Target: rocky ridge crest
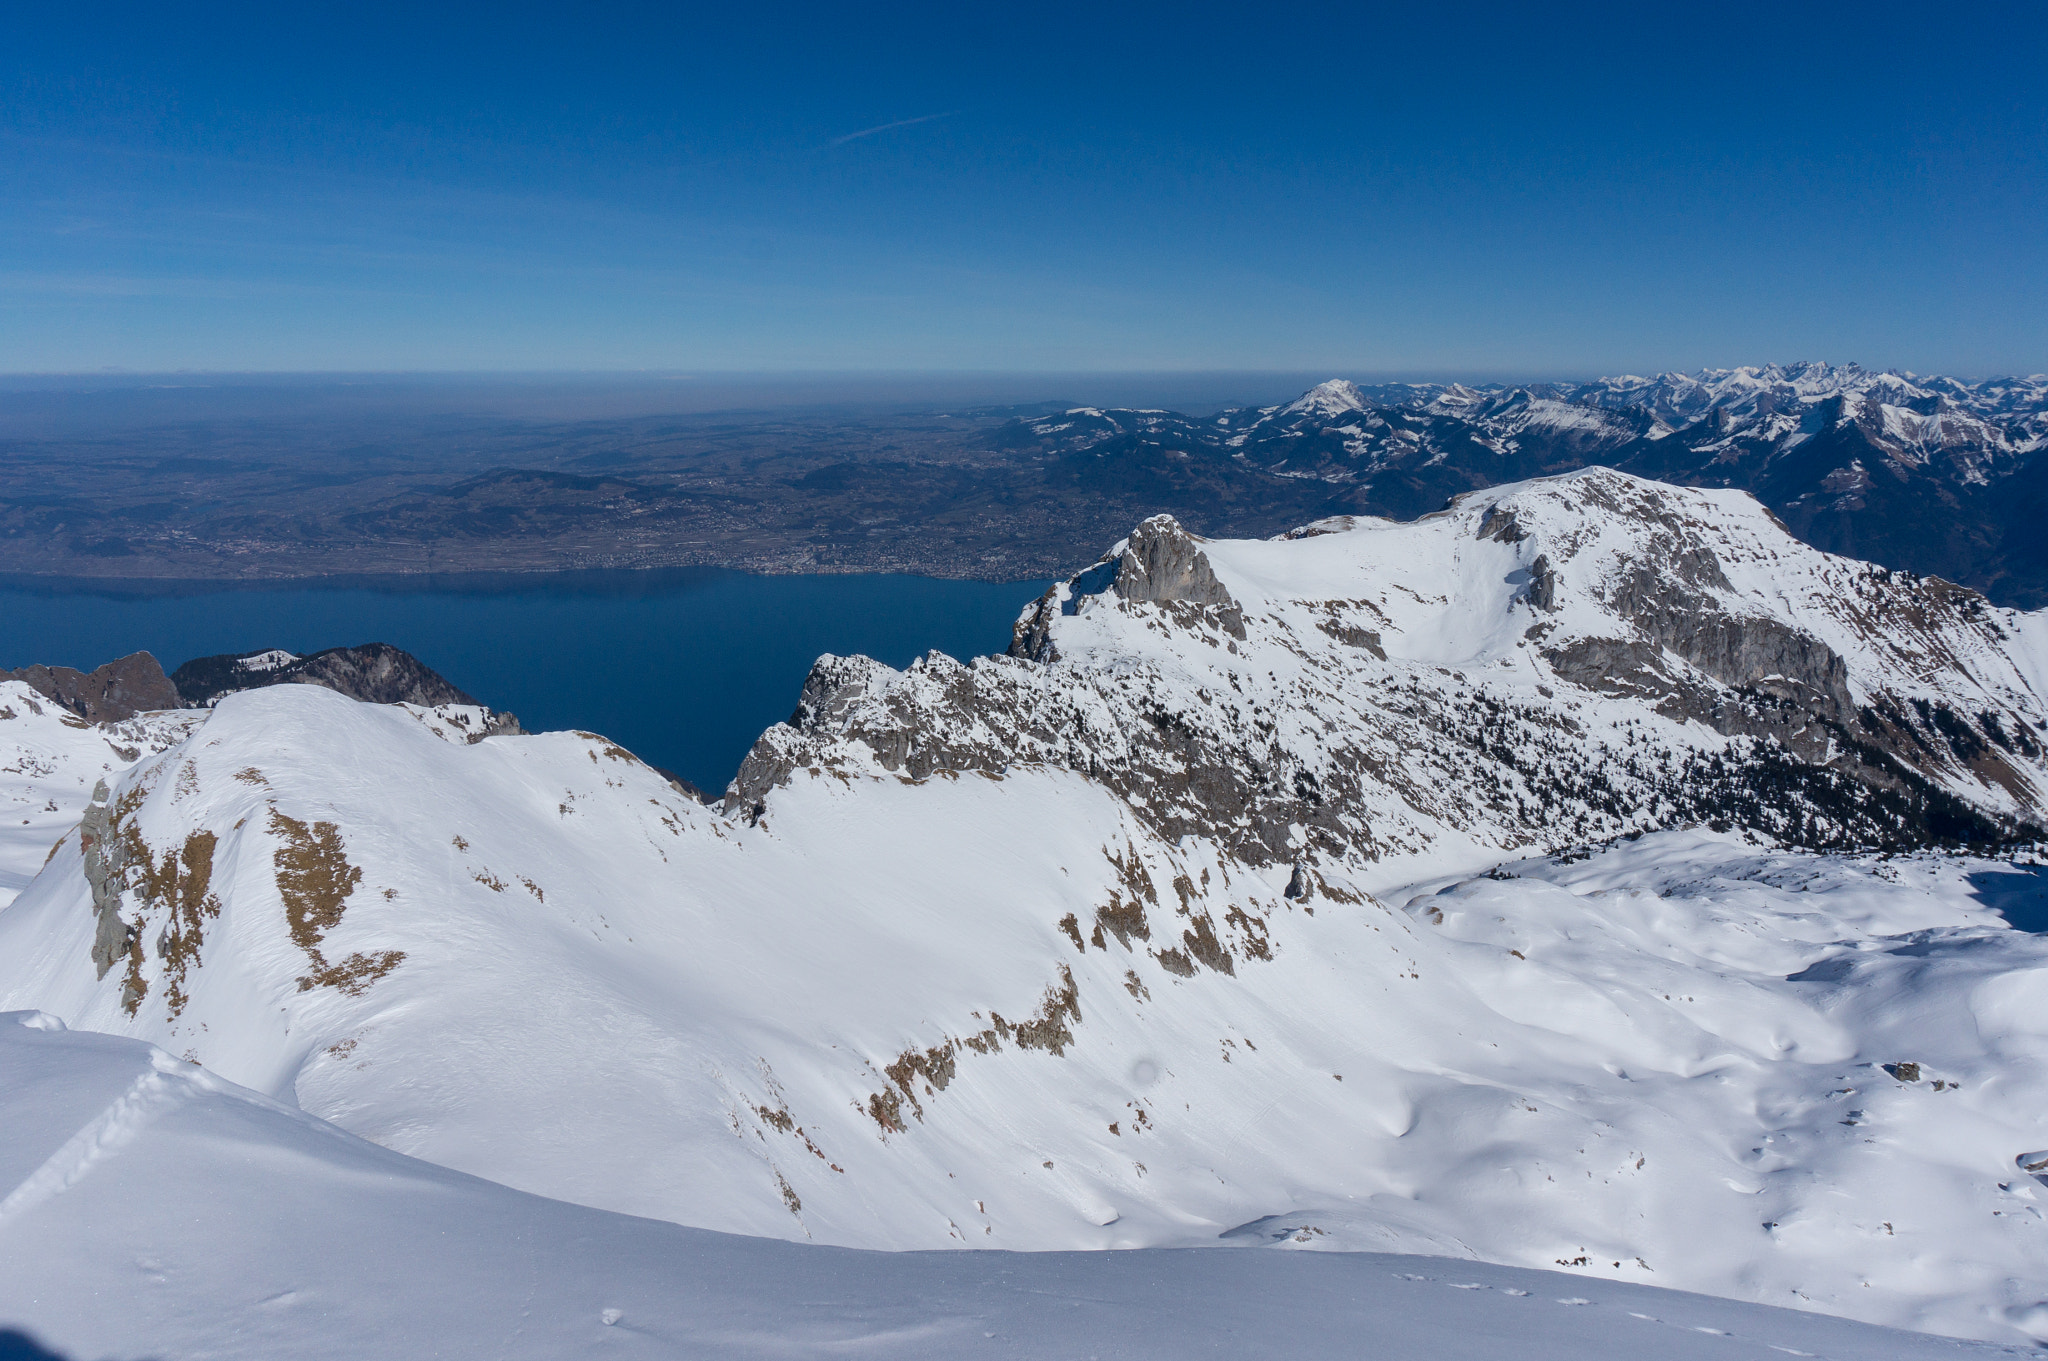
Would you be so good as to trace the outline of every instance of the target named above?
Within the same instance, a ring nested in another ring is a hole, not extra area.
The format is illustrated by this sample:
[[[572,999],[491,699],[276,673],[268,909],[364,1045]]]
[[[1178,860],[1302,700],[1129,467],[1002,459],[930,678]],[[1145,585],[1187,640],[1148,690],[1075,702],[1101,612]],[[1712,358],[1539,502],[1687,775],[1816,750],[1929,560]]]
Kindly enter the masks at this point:
[[[467,716],[477,724],[476,736],[523,733],[515,714],[490,710],[410,654],[384,642],[347,647],[335,647],[300,657],[282,649],[205,657],[183,663],[171,677],[184,704],[208,708],[230,693],[279,684],[315,684],[361,702],[481,711]]]
[[[76,716],[93,723],[121,722],[144,712],[181,708],[180,694],[151,654],[143,651],[103,664],[87,674],[70,667],[35,664],[14,671],[0,670],[0,680],[19,680]]]
[[[1023,612],[1009,655],[964,664],[934,653],[900,673],[864,658],[821,658],[790,721],[763,734],[726,795],[728,810],[769,813],[775,788],[800,768],[910,777],[1038,763],[1074,769],[1112,788],[1165,837],[1212,836],[1252,863],[1395,860],[1450,839],[1502,851],[1543,851],[1676,824],[1740,825],[1805,848],[1991,845],[2040,835],[2048,803],[2047,714],[2029,646],[2044,619],[1992,607],[1968,589],[1829,556],[1803,546],[1747,494],[1678,489],[1599,469],[1464,496],[1448,511],[1408,526],[1361,518],[1328,522],[1272,542],[1206,542],[1160,516]]]

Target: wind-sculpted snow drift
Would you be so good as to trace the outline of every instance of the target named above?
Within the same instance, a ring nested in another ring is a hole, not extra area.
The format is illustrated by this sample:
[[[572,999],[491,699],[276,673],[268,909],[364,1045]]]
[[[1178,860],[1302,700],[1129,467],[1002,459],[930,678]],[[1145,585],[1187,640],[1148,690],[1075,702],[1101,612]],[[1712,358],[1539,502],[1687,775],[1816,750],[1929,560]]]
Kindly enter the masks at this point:
[[[1325,522],[1272,542],[1202,542],[1158,520],[1025,612],[1011,656],[889,670],[864,659],[821,660],[790,723],[765,734],[716,812],[603,738],[573,732],[477,740],[439,714],[289,685],[228,696],[185,741],[121,775],[0,922],[0,1003],[147,1040],[400,1152],[560,1199],[717,1229],[867,1247],[1091,1248],[1236,1243],[1424,1252],[1601,1275],[1976,1337],[2048,1333],[2039,1190],[2020,1160],[2048,1147],[2048,950],[1984,906],[1999,863],[1920,850],[1996,850],[2040,835],[2048,619],[1801,547],[1743,494],[1677,490],[1601,471],[1480,493],[1421,523]]]

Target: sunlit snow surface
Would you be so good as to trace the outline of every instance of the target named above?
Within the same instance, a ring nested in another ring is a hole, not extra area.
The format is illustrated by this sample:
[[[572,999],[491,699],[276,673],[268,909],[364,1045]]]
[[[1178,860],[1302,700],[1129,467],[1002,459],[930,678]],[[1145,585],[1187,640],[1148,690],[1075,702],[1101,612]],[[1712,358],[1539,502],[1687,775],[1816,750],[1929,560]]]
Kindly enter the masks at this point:
[[[1583,725],[1558,758],[1621,767],[1644,737],[1710,750],[1730,739],[1633,697],[1573,691],[1526,647],[1539,550],[1556,580],[1543,616],[1563,639],[1619,627],[1603,603],[1633,563],[1669,561],[1677,534],[1717,554],[1721,609],[1794,624],[1845,658],[1847,686],[2038,718],[2048,631],[2040,614],[1933,623],[1872,618],[1903,586],[1791,544],[1750,501],[1588,474],[1498,492],[1533,538],[1484,533],[1494,493],[1414,527],[1359,521],[1314,538],[1205,548],[1246,621],[1241,637],[1102,595],[1056,622],[1061,662],[873,668],[865,705],[911,713],[1004,675],[1022,700],[1079,696],[1077,733],[1108,765],[1148,714],[1266,729],[1256,749],[1301,767],[1366,733],[1376,781],[1357,806],[1385,853],[1322,858],[1311,896],[1286,898],[1290,865],[1233,853],[1220,835],[1165,836],[1144,791],[1123,799],[1069,756],[914,779],[843,746],[794,763],[757,820],[712,812],[600,736],[563,732],[477,742],[433,714],[294,685],[231,695],[179,744],[113,773],[115,822],[139,850],[122,912],[143,927],[104,978],[93,969],[94,904],[76,831],[0,919],[0,1005],[150,1042],[393,1151],[560,1201],[735,1233],[857,1248],[1251,1249],[1035,1269],[1135,1273],[1127,1293],[1151,1300],[1145,1261],[1184,1261],[1186,1299],[1329,1248],[1430,1254],[1472,1262],[1466,1284],[1509,1280],[1477,1262],[1567,1271],[1584,1298],[1634,1282],[2002,1342],[2048,1335],[2048,1193],[2022,1165],[2048,1152],[2048,949],[1986,906],[2023,899],[2031,874],[1976,860],[1801,855],[1706,831],[1661,831],[1580,855],[1524,801],[1480,802],[1484,757],[1433,738],[1432,717],[1489,694]],[[50,765],[42,838],[73,824],[110,760],[108,742],[43,714],[0,723]],[[1953,762],[1933,774],[1983,807],[2039,807],[2038,761],[1995,784]],[[41,1152],[5,1187],[65,1183]],[[53,1152],[115,1099],[107,1094],[45,1140]],[[1324,622],[1370,629],[1377,651],[1347,643]],[[317,1214],[293,1210],[289,1230],[317,1238]],[[55,1215],[94,1179],[38,1201]],[[973,1273],[969,1255],[917,1270]]]
[[[0,679],[0,909],[4,909],[39,872],[59,837],[77,824],[95,782],[114,777],[144,755],[152,755],[177,742],[200,720],[200,715],[184,713],[149,714],[108,726],[94,726],[70,715],[22,682]]]
[[[635,1357],[1178,1358],[1267,1354],[1416,1358],[1499,1354],[1527,1358],[1922,1358],[2002,1355],[2016,1352],[1668,1291],[1476,1264],[1379,1255],[1150,1250],[1127,1253],[875,1253],[728,1236],[542,1200],[391,1153],[131,1040],[66,1031],[52,1017],[0,1014],[0,1185],[15,1188],[0,1201],[0,1350],[12,1357],[33,1344],[71,1358],[494,1358]]]
[[[1052,770],[912,783],[800,778],[758,829],[689,804],[652,771],[573,733],[459,743],[404,708],[361,705],[307,686],[232,696],[168,763],[140,818],[169,845],[196,820],[222,829],[204,949],[176,1018],[151,994],[132,1019],[87,960],[92,916],[81,875],[45,874],[0,920],[1,1006],[40,1005],[82,1027],[135,1033],[397,1150],[560,1199],[728,1230],[862,1246],[1077,1248],[1207,1244],[1262,1219],[1280,1244],[1442,1253],[1692,1289],[1967,1335],[2005,1337],[2048,1292],[2039,1188],[2014,1159],[2048,1146],[2048,951],[1971,896],[1977,862],[1795,856],[1696,831],[1655,834],[1572,863],[1538,862],[1297,912],[1276,928],[1272,960],[1183,980],[1136,953],[1076,949],[1057,922],[1100,898],[1113,876],[1100,844],[1144,835],[1098,786]],[[361,878],[324,954],[399,950],[403,961],[358,993],[298,983],[313,971],[282,918],[266,809],[336,822]],[[1064,975],[1079,999],[1061,1054],[1009,1044],[959,1055],[953,1080],[890,1132],[871,1113],[905,1039],[1032,1017]],[[1895,1081],[1878,1064],[1919,1062],[1921,1082]]]

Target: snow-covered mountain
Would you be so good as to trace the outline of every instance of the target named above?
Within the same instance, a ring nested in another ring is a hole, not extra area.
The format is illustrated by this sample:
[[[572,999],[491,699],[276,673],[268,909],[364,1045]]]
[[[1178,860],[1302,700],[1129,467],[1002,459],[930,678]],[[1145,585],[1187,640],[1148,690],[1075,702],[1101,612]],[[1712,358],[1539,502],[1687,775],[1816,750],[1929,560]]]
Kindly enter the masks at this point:
[[[1083,772],[1116,790],[1166,836],[1215,836],[1255,864],[1334,856],[1374,865],[1469,844],[1488,854],[1558,846],[1686,820],[1751,826],[1811,847],[1994,842],[2040,824],[2047,804],[2042,618],[1988,606],[1975,592],[1806,550],[1746,494],[1678,489],[1592,468],[1573,475],[1466,496],[1450,511],[1408,525],[1340,517],[1269,542],[1202,545],[1169,520],[1155,520],[1025,614],[1009,661],[964,666],[937,655],[900,675],[861,658],[821,663],[791,724],[770,731],[749,757],[726,804],[734,812],[795,769],[818,767],[912,774],[1044,762]]]
[[[2048,1336],[2036,1163],[2048,1145],[2048,944],[2007,926],[1986,901],[2039,888],[2027,871],[1918,848],[2001,850],[2039,836],[2048,797],[2048,616],[1997,609],[1967,590],[1814,552],[1743,493],[1674,488],[1599,469],[1475,494],[1416,524],[1337,518],[1271,541],[1204,541],[1157,519],[1022,613],[1011,656],[889,670],[865,659],[821,659],[790,722],[764,734],[718,810],[699,805],[621,748],[587,732],[475,738],[448,714],[287,684],[228,695],[181,741],[109,779],[0,922],[0,1004],[147,1041],[397,1152],[577,1204],[732,1232],[862,1247],[1147,1248],[1221,1243],[1418,1252],[1638,1282],[1987,1339]],[[71,790],[100,758],[90,750],[43,778]]]
[[[1964,581],[2017,605],[2048,605],[2048,555],[2037,529],[2048,502],[2048,375],[1968,381],[1813,362],[1529,386],[1361,385],[1340,379],[1322,383],[1291,403],[1191,419],[1171,412],[1088,409],[1013,423],[999,438],[1006,447],[1041,447],[1074,462],[1090,455],[1108,465],[1157,449],[1328,486],[1328,511],[1415,518],[1466,491],[1598,464],[1687,485],[1748,489],[1819,548]]]
[[[1894,421],[1946,413],[1978,431],[1982,439],[2019,453],[2040,447],[2048,430],[2048,375],[1969,381],[1897,371],[1871,371],[1858,366],[1808,362],[1785,365],[1702,370],[1693,374],[1663,373],[1650,378],[1605,378],[1564,389],[1560,395],[1573,402],[1618,409],[1645,408],[1671,430],[1682,428],[1713,412],[1724,412],[1729,422],[1795,414],[1838,398],[1851,410],[1891,407]]]
[[[1815,362],[1515,387],[1423,384],[1364,386],[1343,379],[1324,382],[1290,403],[1266,408],[1228,410],[1204,421],[1170,412],[1081,409],[1017,424],[1065,448],[1088,448],[1120,435],[1143,431],[1205,444],[1217,442],[1262,466],[1287,467],[1344,484],[1402,465],[1413,443],[1444,460],[1464,451],[1435,420],[1470,425],[1467,437],[1497,456],[1606,452],[1691,432],[1683,447],[1703,452],[1725,440],[1750,441],[1782,455],[1829,426],[1855,425],[1874,447],[1907,464],[1925,462],[1936,450],[1968,451],[1960,477],[1988,476],[2001,464],[2048,446],[2048,375],[1971,382]]]

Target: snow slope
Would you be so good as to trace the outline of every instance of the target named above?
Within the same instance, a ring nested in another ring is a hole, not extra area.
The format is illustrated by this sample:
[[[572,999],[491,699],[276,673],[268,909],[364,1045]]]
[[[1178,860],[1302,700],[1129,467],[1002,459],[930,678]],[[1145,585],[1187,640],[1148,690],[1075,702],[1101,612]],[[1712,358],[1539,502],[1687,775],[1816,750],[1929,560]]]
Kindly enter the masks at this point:
[[[1811,847],[1933,825],[1890,821],[1878,773],[2007,826],[2038,811],[2041,621],[1798,547],[1745,499],[1655,487],[1612,473],[1533,482],[1417,524],[1337,523],[1268,543],[1202,543],[1156,523],[1025,615],[1019,643],[1043,657],[912,667],[829,658],[734,790],[730,815],[687,798],[605,739],[575,732],[472,740],[433,713],[361,704],[312,686],[228,696],[182,744],[128,771],[0,920],[0,1004],[147,1041],[399,1153],[582,1205],[702,1227],[868,1248],[1278,1246],[1404,1250],[1686,1289],[1982,1339],[2048,1334],[2040,1190],[2019,1162],[2048,1148],[2048,951],[1983,902],[2015,874],[1996,862],[1769,847],[1687,804],[1709,791],[1780,780],[1728,807]],[[1973,734],[1973,747],[1932,721],[1844,755],[1862,713],[1882,706],[1917,724],[1916,698]]]
[[[1526,1358],[1729,1357],[1934,1358],[2014,1354],[1788,1311],[1548,1273],[1376,1255],[1158,1251],[1118,1254],[880,1254],[731,1237],[541,1200],[391,1153],[135,1042],[67,1031],[47,1015],[14,1013],[0,1023],[0,1352],[28,1355],[29,1342],[74,1357],[348,1358],[391,1356],[505,1359],[600,1355],[659,1357],[1203,1357],[1270,1349],[1348,1355],[1368,1335],[1376,1357],[1419,1359],[1503,1351]]]
[[[77,825],[95,783],[130,767],[146,753],[159,752],[184,737],[197,718],[176,712],[146,714],[115,724],[95,725],[70,714],[21,681],[0,680],[0,908],[4,908],[35,877],[63,834]]]

